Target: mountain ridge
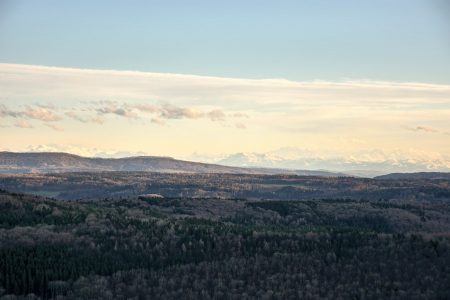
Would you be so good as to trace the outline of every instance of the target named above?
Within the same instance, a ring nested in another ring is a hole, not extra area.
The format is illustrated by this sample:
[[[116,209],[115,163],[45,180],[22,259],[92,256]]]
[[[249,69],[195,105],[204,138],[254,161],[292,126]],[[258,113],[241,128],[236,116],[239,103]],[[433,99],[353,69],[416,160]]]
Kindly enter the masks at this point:
[[[319,170],[288,170],[277,168],[257,168],[230,166],[181,160],[165,156],[136,156],[117,158],[86,157],[74,154],[63,152],[20,152],[0,151],[0,173],[49,173],[99,171],[144,171],[174,173],[225,173],[248,174],[284,174],[299,175],[322,176],[347,176],[346,174]]]
[[[376,150],[369,152],[363,152],[348,156],[341,153],[336,153],[332,154],[328,153],[316,153],[309,149],[295,148],[282,148],[272,151],[259,153],[253,152],[240,152],[224,156],[217,160],[210,162],[231,166],[243,166],[253,168],[263,167],[285,169],[293,169],[326,170],[330,172],[341,172],[351,176],[372,178],[392,173],[405,172],[450,172],[450,158],[446,157],[435,157],[412,151],[398,151],[391,153],[380,150]]]
[[[450,180],[450,172],[412,172],[410,173],[391,173],[384,175],[374,177],[374,179],[393,180],[402,180],[419,179],[438,180],[436,179],[446,180]]]

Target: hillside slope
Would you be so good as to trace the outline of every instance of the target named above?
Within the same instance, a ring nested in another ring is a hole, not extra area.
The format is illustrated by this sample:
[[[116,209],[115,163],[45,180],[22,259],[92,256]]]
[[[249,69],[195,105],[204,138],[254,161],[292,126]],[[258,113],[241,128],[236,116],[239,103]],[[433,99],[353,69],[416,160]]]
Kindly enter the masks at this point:
[[[289,174],[327,176],[342,176],[343,174],[321,171],[289,170],[234,167],[179,160],[169,157],[143,156],[120,158],[91,158],[65,153],[42,152],[38,153],[30,153],[0,152],[0,173],[48,173],[71,172],[121,171],[155,172],[174,173],[223,173],[246,174]]]

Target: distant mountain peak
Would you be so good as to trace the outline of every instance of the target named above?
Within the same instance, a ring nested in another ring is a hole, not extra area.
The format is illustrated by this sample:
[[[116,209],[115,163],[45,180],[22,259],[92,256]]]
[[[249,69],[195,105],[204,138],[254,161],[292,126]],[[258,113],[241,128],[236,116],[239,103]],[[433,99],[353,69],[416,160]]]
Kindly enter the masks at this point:
[[[263,153],[244,153],[240,152],[223,157],[216,162],[226,165],[266,168],[276,168],[294,170],[308,169],[319,170],[327,170],[333,172],[342,172],[350,175],[371,177],[394,172],[402,172],[433,171],[450,172],[450,158],[440,155],[433,155],[412,150],[387,152],[379,149],[374,149],[370,151],[362,151],[346,156],[342,154],[332,154],[316,153],[310,150],[292,147],[279,148],[280,149]]]

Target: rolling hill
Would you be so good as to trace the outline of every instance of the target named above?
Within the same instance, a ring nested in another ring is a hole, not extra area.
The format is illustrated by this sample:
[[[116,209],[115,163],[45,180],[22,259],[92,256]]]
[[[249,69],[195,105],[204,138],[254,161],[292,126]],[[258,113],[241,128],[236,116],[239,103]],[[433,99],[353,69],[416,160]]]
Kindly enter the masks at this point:
[[[344,174],[324,171],[292,170],[261,168],[252,168],[236,167],[179,160],[170,157],[142,156],[119,158],[98,158],[84,157],[67,153],[39,152],[20,153],[14,152],[0,152],[0,173],[49,173],[72,172],[91,172],[114,171],[138,171],[172,173],[222,173],[245,174],[285,174],[300,175],[323,176],[344,176]]]

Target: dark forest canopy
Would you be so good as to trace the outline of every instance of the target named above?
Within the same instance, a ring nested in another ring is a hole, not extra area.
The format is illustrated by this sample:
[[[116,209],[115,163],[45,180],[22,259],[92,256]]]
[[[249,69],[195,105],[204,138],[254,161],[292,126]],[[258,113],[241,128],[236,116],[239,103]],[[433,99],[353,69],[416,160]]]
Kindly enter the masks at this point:
[[[2,191],[0,196],[0,291],[6,299],[13,299],[13,295],[27,298],[90,299],[311,299],[447,299],[450,295],[450,203],[444,202],[332,199],[308,201],[257,201],[210,198],[147,198],[129,197],[65,202],[37,196],[10,193]]]

